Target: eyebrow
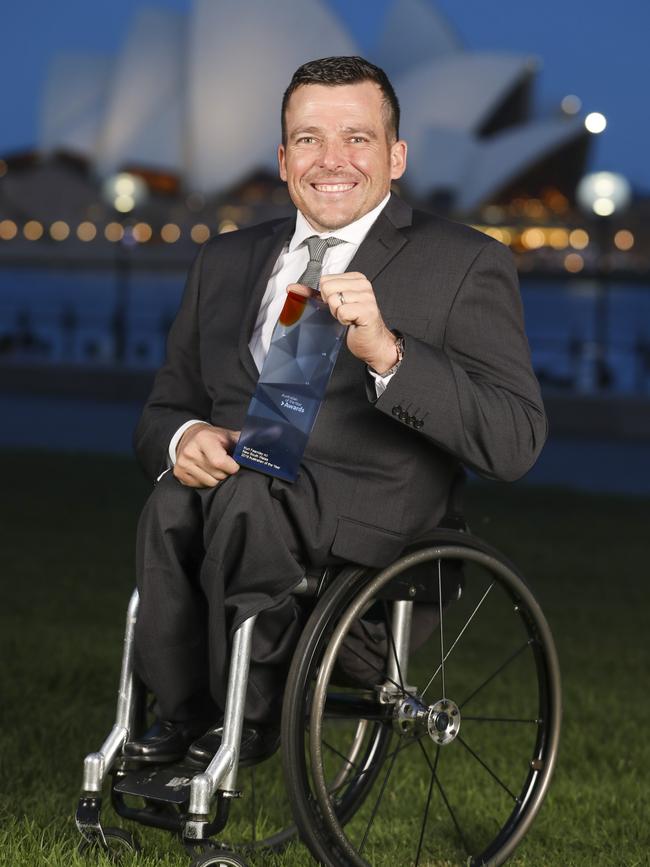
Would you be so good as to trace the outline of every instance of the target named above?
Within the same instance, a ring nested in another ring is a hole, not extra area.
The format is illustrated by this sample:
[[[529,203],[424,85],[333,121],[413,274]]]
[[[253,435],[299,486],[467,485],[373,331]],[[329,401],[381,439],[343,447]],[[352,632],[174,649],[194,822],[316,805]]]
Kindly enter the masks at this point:
[[[369,129],[350,126],[348,127],[343,127],[341,131],[345,134],[350,135],[361,134],[373,140],[377,139],[376,131]],[[309,126],[307,127],[301,127],[291,132],[289,138],[294,139],[300,136],[308,134],[317,134],[322,132],[322,128],[315,126]]]

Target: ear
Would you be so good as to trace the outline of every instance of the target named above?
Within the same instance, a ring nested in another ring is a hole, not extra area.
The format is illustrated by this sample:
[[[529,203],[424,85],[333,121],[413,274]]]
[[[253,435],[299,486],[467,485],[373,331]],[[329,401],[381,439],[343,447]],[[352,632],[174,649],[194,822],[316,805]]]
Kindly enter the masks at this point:
[[[403,140],[397,140],[391,147],[390,159],[391,165],[391,179],[395,180],[401,177],[406,170],[407,154],[407,143]]]
[[[280,144],[278,147],[278,151],[277,153],[278,159],[279,173],[281,180],[285,182],[287,181],[286,160],[286,151],[284,145]]]

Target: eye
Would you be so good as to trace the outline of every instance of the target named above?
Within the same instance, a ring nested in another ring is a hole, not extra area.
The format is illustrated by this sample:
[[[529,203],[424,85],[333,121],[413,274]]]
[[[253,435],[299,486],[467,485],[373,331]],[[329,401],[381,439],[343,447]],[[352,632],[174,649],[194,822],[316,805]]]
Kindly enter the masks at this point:
[[[312,136],[302,136],[298,138],[297,137],[296,142],[298,144],[311,144],[315,142],[317,140]]]
[[[350,139],[351,143],[355,144],[360,143],[365,143],[368,141],[367,137],[360,135],[356,135],[358,136],[352,136]]]

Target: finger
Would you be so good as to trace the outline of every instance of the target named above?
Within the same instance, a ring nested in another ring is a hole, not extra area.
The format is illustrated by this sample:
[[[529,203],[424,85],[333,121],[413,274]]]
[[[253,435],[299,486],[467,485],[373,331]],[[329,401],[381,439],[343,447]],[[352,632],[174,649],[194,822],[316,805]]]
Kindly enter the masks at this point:
[[[199,467],[193,466],[190,468],[181,466],[177,463],[173,470],[174,476],[185,486],[196,488],[211,488],[216,486],[221,481]]]
[[[218,478],[224,478],[237,472],[240,468],[234,459],[222,448],[209,449],[204,446],[201,458],[197,463],[204,470]]]

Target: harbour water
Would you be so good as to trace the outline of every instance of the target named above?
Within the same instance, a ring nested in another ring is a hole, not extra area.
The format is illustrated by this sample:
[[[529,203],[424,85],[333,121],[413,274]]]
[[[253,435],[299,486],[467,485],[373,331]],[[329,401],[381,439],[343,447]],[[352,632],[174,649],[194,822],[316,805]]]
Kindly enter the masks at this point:
[[[123,362],[129,366],[156,368],[163,360],[165,335],[180,301],[186,270],[137,270],[118,276],[111,270],[20,268],[0,268],[0,359],[106,364],[115,357],[116,328],[121,328],[124,345]],[[616,394],[650,393],[650,286],[616,281],[605,287],[596,281],[576,277],[562,281],[524,278],[521,286],[527,326],[536,371],[545,384],[589,394],[598,388],[596,359],[600,342],[605,342],[604,359],[609,374],[607,384]]]
[[[111,270],[0,268],[0,364],[11,369],[25,364],[67,363],[87,370],[114,363],[118,302],[123,301],[122,333],[124,348],[122,364],[133,371],[155,369],[163,359],[165,335],[180,299],[186,271],[182,270],[134,270],[119,287]],[[599,340],[606,336],[607,393],[618,395],[650,396],[650,286],[619,283],[609,285],[603,302],[602,285],[577,278],[561,282],[522,279],[522,295],[535,368],[545,386],[569,394],[594,394],[603,384],[598,378]],[[140,412],[140,402],[96,400],[35,394],[0,393],[0,446],[90,452],[130,454],[132,432]],[[521,483],[561,485],[585,490],[650,495],[650,442],[607,439],[551,437],[538,464]]]

